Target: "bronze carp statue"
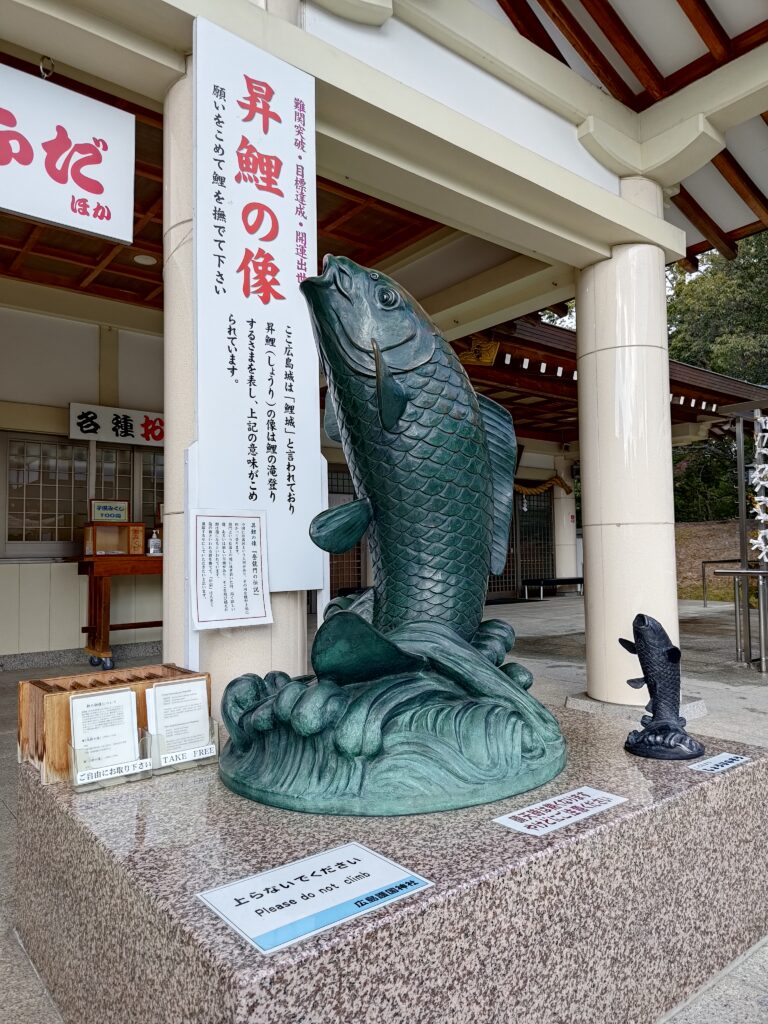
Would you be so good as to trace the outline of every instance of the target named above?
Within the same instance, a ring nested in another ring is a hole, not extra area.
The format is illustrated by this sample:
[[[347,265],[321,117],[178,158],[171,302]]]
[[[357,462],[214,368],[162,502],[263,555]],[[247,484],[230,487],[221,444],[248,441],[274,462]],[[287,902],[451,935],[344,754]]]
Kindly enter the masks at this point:
[[[220,775],[227,786],[246,797],[284,808],[331,814],[390,815],[446,810],[496,800],[537,787],[555,777],[565,765],[565,744],[555,718],[527,692],[533,677],[522,665],[504,662],[514,643],[514,630],[501,620],[482,621],[489,572],[501,573],[507,558],[517,444],[510,415],[501,406],[475,393],[460,360],[416,301],[387,276],[341,257],[326,257],[322,275],[302,282],[328,387],[325,415],[325,432],[342,444],[358,500],[319,514],[311,525],[312,540],[326,552],[345,552],[367,536],[373,567],[374,587],[360,595],[331,601],[310,652],[314,675],[290,679],[285,673],[240,676],[229,684],[222,699],[222,715],[231,738],[221,754]]]
[[[633,620],[633,641],[620,637],[619,645],[639,659],[642,676],[627,680],[628,686],[638,689],[646,685],[651,698],[645,709],[651,713],[641,718],[642,729],[630,732],[625,743],[625,749],[634,755],[663,760],[685,760],[704,756],[705,747],[685,731],[686,721],[680,714],[681,670],[681,651],[671,640],[661,624],[651,616],[639,612]]]

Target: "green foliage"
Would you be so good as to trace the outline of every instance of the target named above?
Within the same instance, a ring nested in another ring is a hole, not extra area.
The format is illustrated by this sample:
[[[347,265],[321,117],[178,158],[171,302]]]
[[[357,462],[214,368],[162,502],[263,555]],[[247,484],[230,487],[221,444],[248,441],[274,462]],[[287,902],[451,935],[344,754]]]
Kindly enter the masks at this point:
[[[698,274],[686,276],[677,266],[668,270],[670,346],[670,357],[758,384],[768,384],[768,234],[762,233],[740,241],[738,259],[730,261],[716,253],[702,257],[702,269]]]
[[[673,464],[675,515],[676,522],[700,522],[734,518],[738,516],[738,501],[735,442],[730,437],[705,441],[673,450]]]

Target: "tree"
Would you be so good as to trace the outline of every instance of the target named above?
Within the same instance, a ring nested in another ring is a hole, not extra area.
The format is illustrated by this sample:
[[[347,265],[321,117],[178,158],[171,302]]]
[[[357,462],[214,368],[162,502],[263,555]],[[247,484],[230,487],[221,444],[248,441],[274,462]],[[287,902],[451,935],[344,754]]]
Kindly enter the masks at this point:
[[[735,518],[738,514],[738,497],[735,441],[729,437],[712,439],[673,450],[673,470],[675,513],[675,522],[699,522]]]
[[[740,241],[738,257],[731,261],[716,253],[702,257],[702,270],[694,275],[686,275],[676,266],[668,271],[669,296],[668,309],[670,336],[670,357],[758,384],[768,384],[768,233],[761,233]]]

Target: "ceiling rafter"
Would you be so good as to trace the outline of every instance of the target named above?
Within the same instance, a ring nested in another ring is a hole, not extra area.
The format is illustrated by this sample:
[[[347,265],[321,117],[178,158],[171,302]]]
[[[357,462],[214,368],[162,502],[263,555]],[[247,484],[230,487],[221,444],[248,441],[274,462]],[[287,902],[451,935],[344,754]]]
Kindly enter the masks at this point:
[[[711,162],[730,186],[754,213],[764,226],[768,228],[768,199],[727,148],[716,155]]]
[[[672,202],[701,234],[725,257],[730,260],[735,258],[737,254],[737,248],[728,236],[690,194],[684,187],[680,186],[679,192],[672,197]]]
[[[568,64],[560,50],[526,0],[499,0],[499,5],[520,34],[563,63]]]
[[[732,46],[730,38],[721,24],[705,0],[676,0],[692,25],[715,59],[722,62],[726,61],[730,55]]]
[[[605,35],[629,69],[648,92],[657,100],[663,98],[666,93],[664,77],[612,6],[605,0],[580,0],[581,4]]]
[[[538,0],[539,5],[598,78],[616,99],[633,109],[636,101],[635,95],[631,89],[580,23],[566,6],[563,0]]]

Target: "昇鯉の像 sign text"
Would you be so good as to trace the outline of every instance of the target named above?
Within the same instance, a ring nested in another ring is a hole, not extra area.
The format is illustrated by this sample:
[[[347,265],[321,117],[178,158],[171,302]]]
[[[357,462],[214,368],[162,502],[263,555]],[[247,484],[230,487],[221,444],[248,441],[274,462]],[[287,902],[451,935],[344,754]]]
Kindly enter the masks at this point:
[[[198,410],[198,505],[205,507],[264,510],[267,519],[271,591],[316,589],[322,586],[322,554],[309,540],[309,523],[322,508],[318,364],[307,307],[298,287],[302,279],[316,272],[315,227],[314,82],[310,76],[200,18],[195,25],[195,74],[196,78],[195,213]]]

